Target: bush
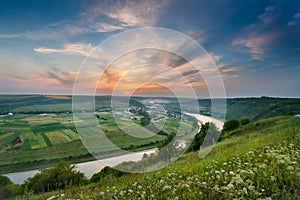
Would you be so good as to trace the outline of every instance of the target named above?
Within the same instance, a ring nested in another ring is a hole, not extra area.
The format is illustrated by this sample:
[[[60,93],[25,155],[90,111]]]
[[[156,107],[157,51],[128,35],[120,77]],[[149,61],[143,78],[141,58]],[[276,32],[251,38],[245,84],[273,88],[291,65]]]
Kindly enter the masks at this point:
[[[102,179],[104,178],[111,177],[119,177],[124,175],[128,173],[124,172],[123,172],[116,169],[112,168],[108,166],[105,167],[99,172],[93,175],[90,180],[92,182],[97,182]]]
[[[240,120],[241,125],[245,125],[250,123],[250,119],[248,118],[244,118]]]
[[[50,191],[64,189],[68,187],[76,186],[85,184],[87,181],[83,173],[79,172],[75,170],[75,166],[62,161],[51,168],[48,168],[43,170],[39,173],[34,176],[34,177],[27,179],[23,185],[23,187],[35,193],[49,192]]]
[[[229,131],[231,131],[239,127],[240,126],[240,122],[237,120],[233,119],[233,120],[226,121],[223,126],[223,130],[222,131],[223,133]]]
[[[13,184],[13,183],[8,177],[4,176],[0,176],[0,199],[7,199],[11,198],[14,199],[15,195],[21,194],[22,192],[21,187],[18,185]]]

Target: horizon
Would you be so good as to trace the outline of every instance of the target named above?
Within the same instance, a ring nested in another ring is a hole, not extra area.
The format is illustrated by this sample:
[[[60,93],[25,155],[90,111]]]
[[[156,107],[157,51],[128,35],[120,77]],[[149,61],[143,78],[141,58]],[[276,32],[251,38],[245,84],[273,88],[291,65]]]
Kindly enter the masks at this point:
[[[84,96],[103,97],[111,97],[112,95],[100,94],[102,95],[94,95],[96,96],[85,94],[75,94],[77,95],[69,94],[51,94],[33,93],[2,93],[0,96],[67,96],[72,98],[72,96]],[[204,97],[196,98],[199,100],[218,99],[241,99],[258,98],[277,99],[300,99],[300,97],[296,97],[280,96],[268,96],[262,95],[264,96],[238,96],[234,97],[218,98],[219,97],[212,98],[208,97]],[[191,97],[186,97],[178,96],[180,97],[170,96],[141,96],[135,95],[131,96],[127,95],[114,95],[116,97],[124,97],[143,98],[176,98],[194,99]]]

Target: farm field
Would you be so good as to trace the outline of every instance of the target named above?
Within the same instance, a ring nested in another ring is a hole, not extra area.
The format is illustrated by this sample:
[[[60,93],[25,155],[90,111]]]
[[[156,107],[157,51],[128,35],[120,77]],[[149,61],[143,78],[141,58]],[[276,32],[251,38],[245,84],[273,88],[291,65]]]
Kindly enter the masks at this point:
[[[2,116],[0,119],[0,174],[26,169],[30,169],[48,166],[52,163],[62,159],[74,162],[85,161],[94,159],[86,149],[82,143],[75,127],[73,116],[71,113],[42,113],[40,114],[15,114],[12,116]],[[120,147],[129,151],[134,151],[142,149],[152,148],[156,146],[158,142],[164,139],[165,135],[154,134],[153,136],[145,138],[138,138],[129,135],[119,128],[110,112],[97,112],[102,117],[98,121],[106,135],[113,143]],[[163,129],[164,133],[169,133],[176,132],[176,124],[180,121],[177,119],[168,118],[165,123]],[[128,131],[135,131],[134,126],[141,126],[139,120],[136,120],[136,123],[131,123],[131,127],[128,127],[129,121],[126,119],[120,119],[119,122],[127,127]],[[99,153],[104,157],[114,155],[114,152],[104,148],[95,153]],[[182,129],[187,132],[193,129],[192,124],[186,121],[182,124]],[[99,131],[94,127],[86,127],[86,135]],[[78,119],[74,120],[78,123],[82,122]]]

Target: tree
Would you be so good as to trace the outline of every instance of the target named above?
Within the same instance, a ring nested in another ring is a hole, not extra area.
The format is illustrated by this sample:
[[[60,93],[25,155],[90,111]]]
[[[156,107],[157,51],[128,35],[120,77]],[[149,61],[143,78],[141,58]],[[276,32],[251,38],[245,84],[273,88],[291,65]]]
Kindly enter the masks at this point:
[[[215,124],[207,122],[207,123],[201,125],[201,128],[199,132],[195,135],[194,139],[188,149],[187,152],[196,151],[200,149],[200,147],[203,143],[206,136],[207,135],[212,138],[211,139],[215,138],[216,135],[219,135],[219,131]]]
[[[239,127],[240,126],[240,122],[238,120],[232,119],[234,120],[229,120],[224,123],[222,133],[223,133],[234,130],[235,129]]]
[[[143,118],[141,120],[141,124],[142,126],[146,126],[150,124],[151,120],[151,119],[148,113],[144,111],[143,114]]]
[[[159,143],[158,148],[159,149],[158,152],[159,157],[164,161],[170,161],[173,156],[174,156],[176,152],[175,145],[175,141],[173,141],[173,140],[175,136],[174,134],[168,134],[166,138]]]
[[[86,179],[83,173],[76,171],[74,165],[71,165],[63,161],[62,161],[57,164],[55,164],[52,168],[48,168],[43,170],[39,173],[34,176],[34,177],[27,179],[23,185],[23,187],[27,188],[28,190],[33,192],[36,193],[46,192],[55,190],[64,189],[68,187],[76,186],[85,184],[87,180]]]

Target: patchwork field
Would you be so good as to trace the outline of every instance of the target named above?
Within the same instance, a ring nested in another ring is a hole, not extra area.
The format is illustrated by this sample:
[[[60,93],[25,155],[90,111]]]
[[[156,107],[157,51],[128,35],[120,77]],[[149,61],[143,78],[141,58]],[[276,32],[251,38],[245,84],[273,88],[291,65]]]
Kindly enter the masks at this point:
[[[2,116],[0,119],[0,174],[18,170],[27,166],[31,168],[35,168],[41,165],[48,164],[57,160],[64,159],[71,160],[74,162],[93,159],[82,143],[76,129],[74,122],[81,123],[83,119],[73,119],[73,115],[69,113],[42,113],[40,114],[16,114],[12,116]],[[135,127],[141,127],[139,120],[133,120],[134,124],[130,119],[120,118],[118,123],[124,125],[125,129],[120,129],[117,125],[111,113],[109,112],[99,112],[100,117],[98,121],[106,135],[112,142],[121,148],[131,151],[148,148],[153,148],[159,141],[164,139],[165,135],[156,134],[152,134],[151,137],[143,138],[134,137],[135,134],[139,134]],[[162,130],[166,133],[176,132],[180,120],[169,118],[165,122]],[[98,132],[98,127],[94,127],[90,126],[85,128],[81,136],[88,136]],[[182,126],[182,130],[188,132],[192,130],[192,124],[185,121]],[[114,153],[105,148],[97,150],[103,152],[107,151],[107,155]],[[131,135],[126,134],[131,131]]]

